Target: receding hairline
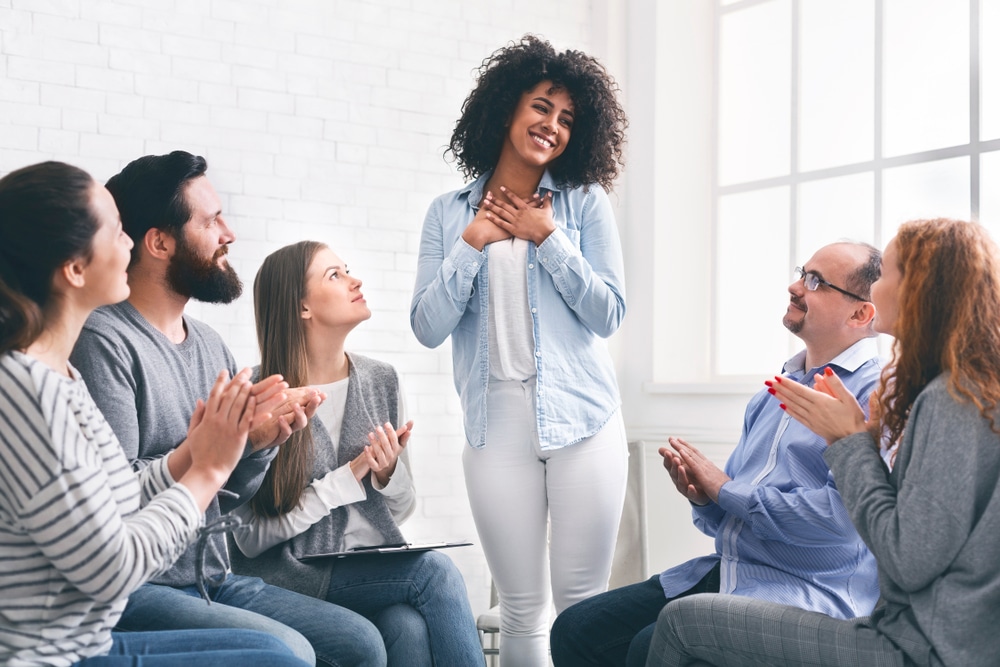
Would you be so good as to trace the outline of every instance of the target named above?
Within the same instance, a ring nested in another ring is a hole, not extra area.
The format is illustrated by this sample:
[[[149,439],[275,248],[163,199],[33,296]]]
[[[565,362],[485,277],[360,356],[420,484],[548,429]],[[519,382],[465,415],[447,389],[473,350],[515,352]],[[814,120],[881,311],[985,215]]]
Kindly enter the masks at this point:
[[[823,247],[847,246],[853,249],[853,259],[855,260],[842,279],[844,288],[870,301],[870,296],[871,285],[879,278],[880,269],[881,251],[873,245],[866,242],[845,239],[840,240]]]

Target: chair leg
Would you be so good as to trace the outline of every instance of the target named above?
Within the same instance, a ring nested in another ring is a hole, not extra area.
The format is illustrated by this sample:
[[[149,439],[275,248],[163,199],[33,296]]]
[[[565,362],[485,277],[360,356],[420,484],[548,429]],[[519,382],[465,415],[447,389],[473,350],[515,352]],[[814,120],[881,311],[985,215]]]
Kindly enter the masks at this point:
[[[499,667],[499,633],[494,631],[486,631],[480,630],[479,632],[487,667]]]

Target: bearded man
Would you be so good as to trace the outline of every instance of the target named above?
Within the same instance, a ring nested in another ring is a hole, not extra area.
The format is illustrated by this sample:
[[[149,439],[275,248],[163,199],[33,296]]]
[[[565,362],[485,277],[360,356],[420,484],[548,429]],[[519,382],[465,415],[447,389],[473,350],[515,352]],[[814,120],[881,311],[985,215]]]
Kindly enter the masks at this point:
[[[167,456],[167,469],[175,481],[191,463],[185,441],[190,424],[200,419],[196,402],[206,399],[219,372],[237,373],[235,359],[217,332],[183,312],[190,299],[212,303],[230,303],[241,295],[242,283],[227,258],[228,246],[237,238],[222,215],[220,198],[206,175],[207,162],[201,157],[179,150],[166,155],[139,157],[106,183],[118,206],[124,230],[134,242],[128,276],[131,293],[127,301],[98,309],[89,317],[71,357],[135,470]],[[302,660],[358,665],[379,664],[379,657],[365,648],[380,636],[374,625],[335,605],[263,583],[259,578],[232,575],[220,517],[250,499],[259,486],[276,449],[293,431],[304,427],[323,397],[311,388],[287,388],[277,375],[254,384],[256,416],[244,457],[205,514],[207,530],[171,568],[132,593],[117,629],[127,631],[234,627],[260,630],[280,637]]]

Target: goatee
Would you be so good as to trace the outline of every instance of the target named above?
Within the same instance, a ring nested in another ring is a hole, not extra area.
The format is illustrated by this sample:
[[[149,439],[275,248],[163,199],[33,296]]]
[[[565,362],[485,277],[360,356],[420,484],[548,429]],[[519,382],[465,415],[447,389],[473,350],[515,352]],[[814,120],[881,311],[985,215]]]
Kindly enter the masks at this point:
[[[790,299],[790,303],[801,311],[801,316],[797,319],[791,319],[787,312],[782,321],[783,324],[789,332],[796,335],[800,333],[804,326],[804,318],[805,314],[808,309],[804,302],[794,297]]]

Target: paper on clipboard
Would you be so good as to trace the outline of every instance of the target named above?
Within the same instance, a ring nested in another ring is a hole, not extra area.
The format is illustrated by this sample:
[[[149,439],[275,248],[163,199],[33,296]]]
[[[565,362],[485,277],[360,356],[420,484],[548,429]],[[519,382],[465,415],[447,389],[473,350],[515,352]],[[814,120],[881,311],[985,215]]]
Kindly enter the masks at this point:
[[[299,557],[300,562],[323,558],[345,558],[351,556],[416,552],[465,546],[469,546],[473,543],[466,541],[457,542],[439,542],[389,544],[372,546],[356,547],[345,551],[314,554]]]

